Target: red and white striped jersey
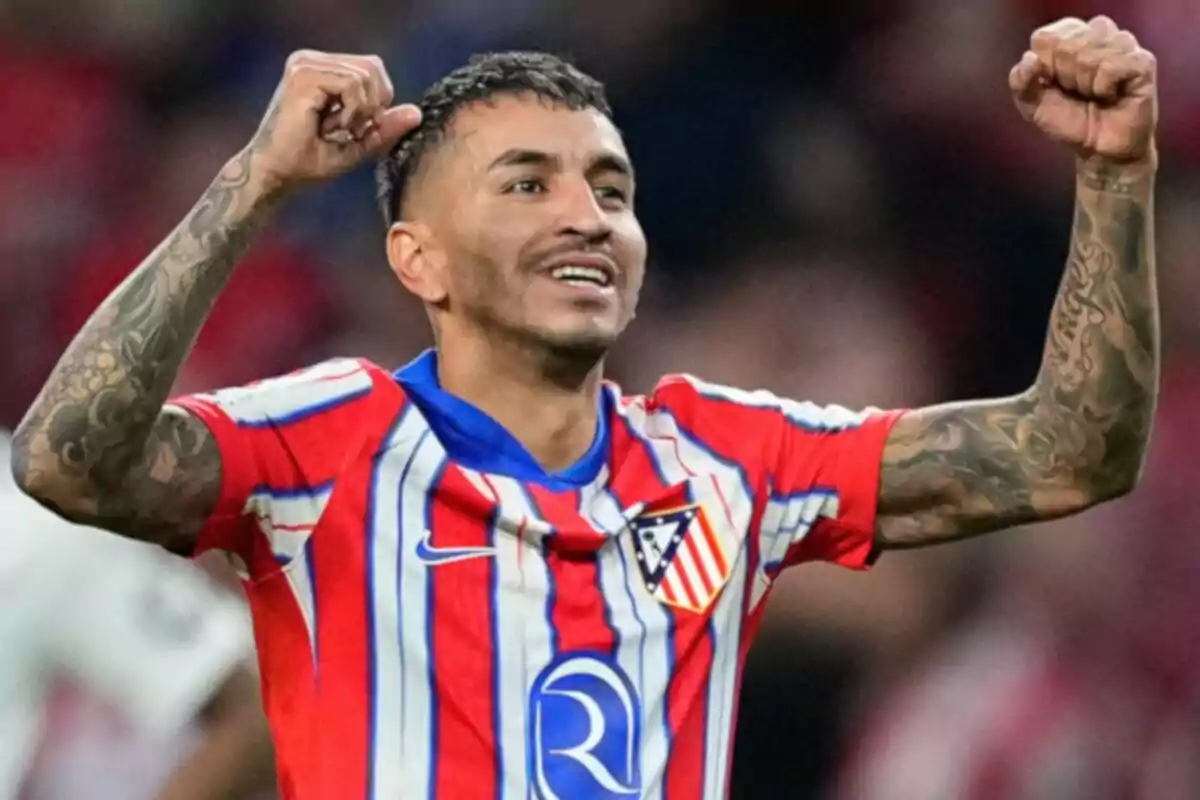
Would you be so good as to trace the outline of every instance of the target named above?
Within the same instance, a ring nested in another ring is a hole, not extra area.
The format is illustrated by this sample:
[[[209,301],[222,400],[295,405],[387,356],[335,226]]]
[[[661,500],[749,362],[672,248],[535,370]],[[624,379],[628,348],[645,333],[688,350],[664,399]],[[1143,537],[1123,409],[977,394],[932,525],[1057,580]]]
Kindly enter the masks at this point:
[[[222,495],[198,546],[226,550],[245,571],[284,794],[287,798],[572,799],[640,798],[694,800],[726,796],[741,668],[773,581],[784,566],[818,558],[861,569],[868,563],[873,543],[880,455],[895,412],[855,412],[715,386],[684,375],[666,378],[647,396],[626,396],[607,383],[596,444],[577,469],[548,476],[496,422],[437,387],[434,355],[428,354],[395,375],[363,360],[333,360],[288,376],[175,401],[211,426],[224,461]]]

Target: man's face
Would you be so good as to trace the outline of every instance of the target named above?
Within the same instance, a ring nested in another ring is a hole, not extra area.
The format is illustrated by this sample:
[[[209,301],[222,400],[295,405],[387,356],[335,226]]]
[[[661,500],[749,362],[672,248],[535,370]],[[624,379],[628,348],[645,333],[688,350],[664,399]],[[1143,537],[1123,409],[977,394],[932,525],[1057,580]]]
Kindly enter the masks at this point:
[[[442,304],[450,314],[464,315],[483,328],[510,333],[556,349],[601,351],[611,344],[632,318],[645,269],[646,241],[633,210],[634,180],[621,136],[609,119],[594,109],[574,111],[539,101],[532,96],[502,96],[492,104],[479,103],[461,110],[423,179],[420,213],[445,260],[446,295]]]

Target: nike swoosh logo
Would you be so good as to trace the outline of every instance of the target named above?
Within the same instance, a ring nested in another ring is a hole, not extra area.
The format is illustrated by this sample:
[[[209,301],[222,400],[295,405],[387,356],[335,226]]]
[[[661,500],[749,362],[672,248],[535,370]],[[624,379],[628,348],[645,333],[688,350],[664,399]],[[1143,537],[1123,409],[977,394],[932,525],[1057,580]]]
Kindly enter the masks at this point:
[[[476,558],[494,556],[496,552],[495,548],[478,546],[446,547],[435,547],[430,542],[430,532],[426,531],[416,548],[416,555],[422,561],[431,566],[444,564]]]

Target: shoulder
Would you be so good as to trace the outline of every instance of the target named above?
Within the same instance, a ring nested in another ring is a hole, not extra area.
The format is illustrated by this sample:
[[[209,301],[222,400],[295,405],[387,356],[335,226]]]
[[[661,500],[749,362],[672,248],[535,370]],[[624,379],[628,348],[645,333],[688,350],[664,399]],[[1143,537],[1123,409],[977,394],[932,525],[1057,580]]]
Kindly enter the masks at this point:
[[[365,359],[357,358],[333,358],[292,372],[239,386],[222,388],[173,399],[172,404],[193,412],[218,410],[242,427],[271,426],[300,421],[351,405],[362,407],[378,400],[402,401],[403,392],[387,370]]]
[[[664,376],[645,398],[648,409],[661,409],[682,419],[718,425],[740,424],[754,427],[787,425],[810,431],[833,431],[860,426],[881,412],[875,408],[855,410],[839,405],[789,399],[764,389],[749,390],[711,382],[690,374],[679,373]]]

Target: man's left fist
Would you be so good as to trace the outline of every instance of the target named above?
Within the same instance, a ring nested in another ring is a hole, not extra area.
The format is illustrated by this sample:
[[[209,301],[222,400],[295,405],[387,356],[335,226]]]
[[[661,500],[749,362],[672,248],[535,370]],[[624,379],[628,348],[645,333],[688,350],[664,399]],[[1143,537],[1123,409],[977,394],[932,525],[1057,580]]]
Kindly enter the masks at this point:
[[[1031,36],[1031,48],[1012,69],[1008,80],[1017,106],[1023,116],[1051,137],[1072,147],[1079,155],[1121,162],[1140,161],[1154,156],[1154,134],[1157,121],[1156,64],[1155,56],[1140,46],[1132,34],[1119,28],[1109,17],[1099,16],[1087,22],[1069,17],[1039,29]]]

